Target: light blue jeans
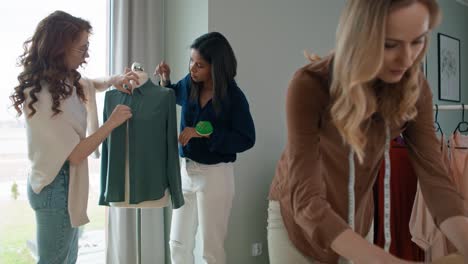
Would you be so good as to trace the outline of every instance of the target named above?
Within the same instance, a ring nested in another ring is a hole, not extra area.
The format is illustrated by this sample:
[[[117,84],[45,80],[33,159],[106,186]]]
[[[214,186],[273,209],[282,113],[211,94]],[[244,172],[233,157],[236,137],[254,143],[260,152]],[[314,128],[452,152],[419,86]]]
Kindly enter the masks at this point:
[[[43,188],[41,192],[37,194],[33,191],[29,183],[27,187],[28,198],[31,206],[35,211],[37,227],[36,235],[37,239],[37,244],[38,264],[69,264],[76,263],[78,250],[78,228],[71,227],[70,218],[68,212],[68,196],[69,174],[69,164],[67,161],[61,169],[52,183]]]

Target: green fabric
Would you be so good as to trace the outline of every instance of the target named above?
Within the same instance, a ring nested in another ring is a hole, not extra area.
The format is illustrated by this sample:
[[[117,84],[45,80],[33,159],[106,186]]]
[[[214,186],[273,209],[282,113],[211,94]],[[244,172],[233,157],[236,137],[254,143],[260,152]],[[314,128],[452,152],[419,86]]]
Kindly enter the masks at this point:
[[[114,89],[105,93],[104,122],[108,119],[115,107],[119,104],[128,105],[132,110],[132,118],[128,121],[129,145],[129,165],[130,195],[129,200],[130,204],[136,204],[144,201],[157,200],[163,197],[168,187],[171,195],[173,208],[180,208],[184,203],[181,186],[177,136],[176,112],[175,95],[173,90],[157,86],[149,80],[147,82],[134,90],[132,96]],[[101,192],[99,204],[108,206],[110,202],[123,202],[125,195],[125,160],[127,125],[125,123],[115,129],[103,143],[102,148],[101,171]]]
[[[195,129],[198,134],[202,136],[206,136],[211,134],[212,132],[213,134],[213,127],[211,123],[212,122],[206,121],[199,121],[196,125]]]

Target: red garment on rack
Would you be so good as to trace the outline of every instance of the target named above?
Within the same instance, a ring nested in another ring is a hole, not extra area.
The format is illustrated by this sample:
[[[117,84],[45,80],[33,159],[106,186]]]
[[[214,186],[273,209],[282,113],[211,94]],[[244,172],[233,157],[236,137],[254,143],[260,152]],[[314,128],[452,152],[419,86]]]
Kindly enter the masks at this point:
[[[411,239],[411,235],[409,229],[409,222],[417,187],[417,178],[410,163],[408,155],[408,151],[404,143],[393,140],[391,144],[390,154],[391,170],[391,178],[390,182],[391,188],[391,217],[390,221],[391,229],[391,238],[390,253],[402,259],[414,261],[424,261],[424,253]],[[382,161],[382,165],[374,188],[376,201],[375,202],[376,209],[375,211],[376,215],[375,220],[375,244],[383,248],[384,244],[384,221],[383,217],[384,209],[384,161]]]

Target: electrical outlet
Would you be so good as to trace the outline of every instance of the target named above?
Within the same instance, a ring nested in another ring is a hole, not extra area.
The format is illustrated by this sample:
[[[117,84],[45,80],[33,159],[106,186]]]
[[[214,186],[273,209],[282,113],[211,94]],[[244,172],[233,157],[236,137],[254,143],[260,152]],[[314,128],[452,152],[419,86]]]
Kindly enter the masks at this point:
[[[254,256],[260,256],[262,253],[262,243],[253,243],[251,249],[251,255]]]

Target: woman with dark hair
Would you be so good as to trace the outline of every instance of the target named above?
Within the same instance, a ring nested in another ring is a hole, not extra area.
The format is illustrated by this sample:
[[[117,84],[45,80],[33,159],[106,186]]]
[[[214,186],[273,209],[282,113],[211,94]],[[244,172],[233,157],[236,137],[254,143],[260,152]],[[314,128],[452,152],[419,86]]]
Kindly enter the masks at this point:
[[[155,73],[160,76],[162,84],[175,90],[177,103],[182,107],[182,111],[179,140],[180,144],[179,152],[184,161],[182,165],[182,188],[184,193],[185,205],[173,211],[170,238],[171,259],[173,264],[186,263],[194,263],[195,234],[198,224],[202,235],[202,255],[205,263],[225,263],[224,241],[227,233],[228,222],[234,194],[234,186],[233,163],[236,159],[236,154],[250,149],[255,144],[255,130],[248,103],[245,96],[234,80],[237,68],[237,62],[233,51],[227,39],[221,34],[217,32],[211,32],[201,36],[192,43],[189,69],[190,73],[183,79],[173,86],[170,81],[170,67],[162,61],[156,68]]]
[[[35,212],[37,225],[37,243],[38,263],[76,263],[78,248],[78,227],[89,222],[86,212],[88,195],[88,173],[87,158],[110,133],[114,129],[132,116],[130,108],[121,105],[116,108],[108,120],[98,129],[95,95],[95,90],[104,90],[112,85],[123,92],[127,92],[123,85],[131,86],[130,80],[138,82],[136,74],[127,70],[124,74],[92,80],[81,77],[77,69],[88,57],[88,37],[92,28],[89,22],[61,11],[55,11],[39,23],[33,36],[24,43],[24,52],[20,58],[20,63],[24,68],[18,77],[19,85],[15,87],[11,98],[18,115],[25,113],[28,147],[28,154],[31,166],[28,178],[28,199]],[[87,124],[90,136],[86,136]]]

